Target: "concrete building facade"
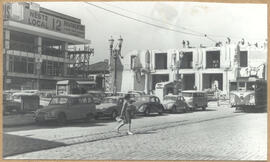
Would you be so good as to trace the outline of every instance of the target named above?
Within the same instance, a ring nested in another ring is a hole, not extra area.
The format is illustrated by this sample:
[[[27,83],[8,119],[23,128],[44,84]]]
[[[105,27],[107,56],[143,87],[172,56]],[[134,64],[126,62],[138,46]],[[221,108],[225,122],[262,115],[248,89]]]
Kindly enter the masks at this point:
[[[266,69],[265,65],[267,62],[267,52],[265,46],[259,47],[243,44],[238,45],[234,44],[228,44],[218,47],[194,48],[188,48],[164,50],[150,50],[132,51],[126,55],[122,61],[124,67],[122,80],[131,84],[122,84],[121,89],[123,91],[133,90],[149,92],[155,90],[155,84],[161,82],[176,80],[176,74],[182,80],[183,90],[189,90],[194,89],[201,90],[212,89],[217,86],[224,94],[228,94],[229,90],[229,81],[234,79],[238,76],[243,77],[248,76],[250,72],[255,70],[259,77],[265,77],[266,73],[262,71]],[[237,69],[239,69],[239,73],[237,73]]]
[[[15,3],[4,3],[4,10],[3,35],[3,53],[4,89],[55,89],[56,81],[64,79],[69,76],[69,65],[76,62],[75,58],[70,58],[68,54],[69,47],[72,45],[85,45],[90,43],[90,41],[85,39],[85,26],[81,24],[81,20],[76,18],[43,8],[35,3],[17,2]]]

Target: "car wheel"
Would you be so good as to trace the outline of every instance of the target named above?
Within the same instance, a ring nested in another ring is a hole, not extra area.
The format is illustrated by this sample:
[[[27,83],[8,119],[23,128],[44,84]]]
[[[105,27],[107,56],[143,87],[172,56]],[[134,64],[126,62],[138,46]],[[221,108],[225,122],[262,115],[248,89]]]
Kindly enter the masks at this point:
[[[145,112],[144,111],[145,116],[149,116],[150,114],[150,108],[146,107]]]
[[[111,116],[111,117],[114,121],[118,115],[117,111],[115,110],[113,110]]]
[[[64,113],[60,113],[57,118],[57,120],[58,124],[63,125],[65,125],[67,121],[66,116]]]
[[[176,113],[176,106],[174,105],[171,110],[171,113]]]
[[[87,114],[86,118],[83,120],[86,122],[90,122],[93,118],[94,120],[94,115],[90,113],[91,114]]]
[[[189,107],[185,105],[184,107],[184,111],[185,113],[189,112]]]

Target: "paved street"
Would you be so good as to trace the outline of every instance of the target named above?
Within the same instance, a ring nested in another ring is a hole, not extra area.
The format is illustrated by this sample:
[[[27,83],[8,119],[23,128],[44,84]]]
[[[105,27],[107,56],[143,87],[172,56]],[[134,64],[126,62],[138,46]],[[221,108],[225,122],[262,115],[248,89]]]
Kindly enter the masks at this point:
[[[234,109],[231,109],[224,105],[217,108],[215,103],[210,103],[208,111],[198,111],[190,113],[180,114],[165,114],[161,116],[152,115],[151,117],[137,117],[133,122],[133,127],[135,135],[128,136],[125,132],[126,126],[119,135],[113,131],[117,123],[109,120],[100,120],[93,123],[75,123],[62,127],[58,127],[50,124],[43,126],[29,126],[4,129],[4,146],[3,151],[6,159],[80,159],[87,160],[91,159],[96,160],[266,160],[267,148],[267,113],[234,113]]]

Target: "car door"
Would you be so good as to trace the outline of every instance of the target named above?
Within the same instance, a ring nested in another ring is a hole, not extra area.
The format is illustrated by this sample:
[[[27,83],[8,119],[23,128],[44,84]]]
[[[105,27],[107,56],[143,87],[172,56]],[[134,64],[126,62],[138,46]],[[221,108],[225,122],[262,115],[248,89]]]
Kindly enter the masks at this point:
[[[89,110],[89,106],[88,101],[86,97],[82,97],[80,98],[79,99],[80,107],[78,109],[78,115],[80,119],[81,119],[85,118],[90,111]]]
[[[76,97],[72,98],[70,98],[70,107],[69,105],[70,112],[73,114],[70,114],[70,119],[79,119],[81,115],[81,109],[80,111],[82,104],[81,106],[80,101],[78,97],[74,98]]]

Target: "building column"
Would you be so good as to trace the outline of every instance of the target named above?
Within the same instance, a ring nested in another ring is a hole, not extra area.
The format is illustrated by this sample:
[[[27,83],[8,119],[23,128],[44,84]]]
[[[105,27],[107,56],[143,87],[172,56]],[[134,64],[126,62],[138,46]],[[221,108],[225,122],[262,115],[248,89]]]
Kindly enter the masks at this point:
[[[36,55],[38,55],[34,58],[36,59],[35,62],[36,67],[37,71],[36,72],[37,76],[37,80],[36,89],[40,90],[40,77],[41,73],[42,61],[42,38],[40,37],[36,37],[35,42],[35,46],[37,47],[37,51]]]
[[[149,94],[149,73],[145,73],[145,93],[148,94]]]
[[[3,49],[4,47],[3,54],[4,54],[3,57],[4,55],[3,60],[3,87],[4,91],[6,89],[7,79],[7,74],[9,70],[9,60],[8,53],[7,55],[9,48],[10,50],[10,31],[8,30],[4,30],[4,42],[3,47],[4,45]]]
[[[203,76],[202,72],[197,72],[195,75],[195,85],[197,86],[197,90],[198,90],[202,91],[203,89]]]
[[[64,65],[63,74],[64,72],[63,76],[67,76],[68,72],[68,67],[67,60],[69,60],[68,53],[68,44],[66,41],[63,45],[64,55],[65,59],[64,57]]]
[[[228,71],[224,71],[223,74],[223,90],[228,97],[229,94],[229,82],[228,75]]]

